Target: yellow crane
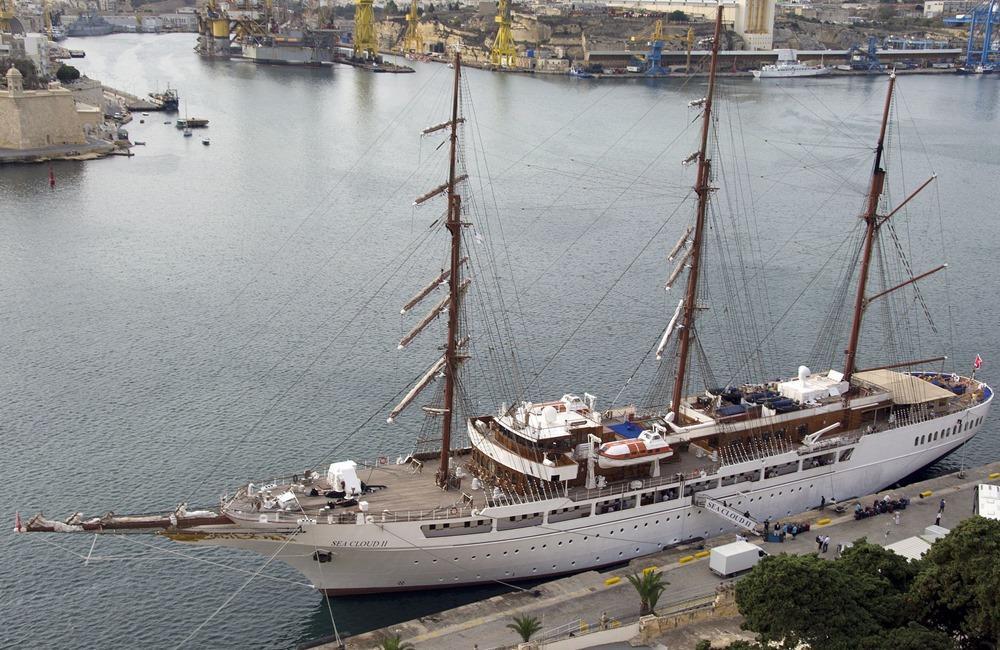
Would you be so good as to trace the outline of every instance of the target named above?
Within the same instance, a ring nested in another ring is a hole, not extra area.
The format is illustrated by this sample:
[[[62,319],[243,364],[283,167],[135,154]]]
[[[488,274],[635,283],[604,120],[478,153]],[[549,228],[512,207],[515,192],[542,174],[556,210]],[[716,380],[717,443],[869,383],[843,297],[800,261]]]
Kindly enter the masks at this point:
[[[423,42],[419,32],[419,21],[417,0],[412,0],[410,9],[406,16],[407,26],[406,32],[404,38],[404,51],[419,53],[423,53]]]
[[[353,51],[355,57],[374,59],[378,53],[378,47],[376,35],[373,7],[373,0],[356,0],[355,11],[354,42]]]
[[[43,12],[45,28],[45,33],[51,42],[53,33],[52,30],[52,24],[50,11],[49,4],[49,0],[44,0],[43,5]]]
[[[494,21],[498,24],[498,30],[490,54],[490,63],[495,66],[508,67],[515,67],[517,53],[511,30],[511,13],[508,0],[498,0],[498,11]]]

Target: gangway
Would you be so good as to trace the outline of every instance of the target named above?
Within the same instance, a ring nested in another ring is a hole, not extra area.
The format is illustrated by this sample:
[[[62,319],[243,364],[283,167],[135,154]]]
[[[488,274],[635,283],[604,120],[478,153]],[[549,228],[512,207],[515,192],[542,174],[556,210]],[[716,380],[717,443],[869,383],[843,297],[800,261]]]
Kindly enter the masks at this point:
[[[760,535],[760,525],[756,520],[741,513],[718,500],[700,493],[695,495],[694,502],[695,505],[713,513],[733,524],[755,535]]]

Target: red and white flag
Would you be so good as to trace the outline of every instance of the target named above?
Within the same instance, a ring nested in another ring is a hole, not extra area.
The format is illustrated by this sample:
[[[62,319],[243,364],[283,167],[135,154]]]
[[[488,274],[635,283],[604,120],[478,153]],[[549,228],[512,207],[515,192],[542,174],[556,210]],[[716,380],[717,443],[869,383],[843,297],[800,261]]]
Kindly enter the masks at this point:
[[[974,369],[979,370],[982,366],[983,362],[981,357],[978,353],[974,361]]]
[[[21,520],[19,512],[15,512],[15,523],[14,532],[18,533],[22,532],[21,527]]]

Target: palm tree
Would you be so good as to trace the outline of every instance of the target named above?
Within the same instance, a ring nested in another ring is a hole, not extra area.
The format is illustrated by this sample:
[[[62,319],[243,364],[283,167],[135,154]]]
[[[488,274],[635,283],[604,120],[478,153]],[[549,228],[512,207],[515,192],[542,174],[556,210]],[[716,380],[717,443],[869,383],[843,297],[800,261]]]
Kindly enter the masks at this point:
[[[411,642],[402,641],[401,636],[397,634],[398,635],[386,635],[382,637],[377,647],[380,650],[414,650],[414,646]]]
[[[507,627],[515,631],[521,637],[524,642],[528,642],[533,635],[542,629],[542,625],[536,617],[525,615],[513,616],[513,623],[507,625]]]
[[[636,590],[640,598],[640,615],[644,615],[655,614],[655,608],[661,594],[665,590],[669,583],[664,581],[661,574],[654,571],[647,571],[640,574],[634,574],[626,577]]]

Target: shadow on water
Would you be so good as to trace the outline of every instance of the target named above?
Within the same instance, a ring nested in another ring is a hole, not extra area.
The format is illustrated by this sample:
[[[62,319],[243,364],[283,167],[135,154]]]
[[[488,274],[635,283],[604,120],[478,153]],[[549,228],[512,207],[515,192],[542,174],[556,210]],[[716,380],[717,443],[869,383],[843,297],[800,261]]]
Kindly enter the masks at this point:
[[[337,622],[337,631],[342,638],[361,634],[416,618],[423,617],[509,592],[511,588],[498,584],[488,586],[422,591],[323,598],[318,601],[298,641],[298,647],[306,648],[335,640],[331,614]],[[523,586],[530,588],[544,581],[534,581]]]

